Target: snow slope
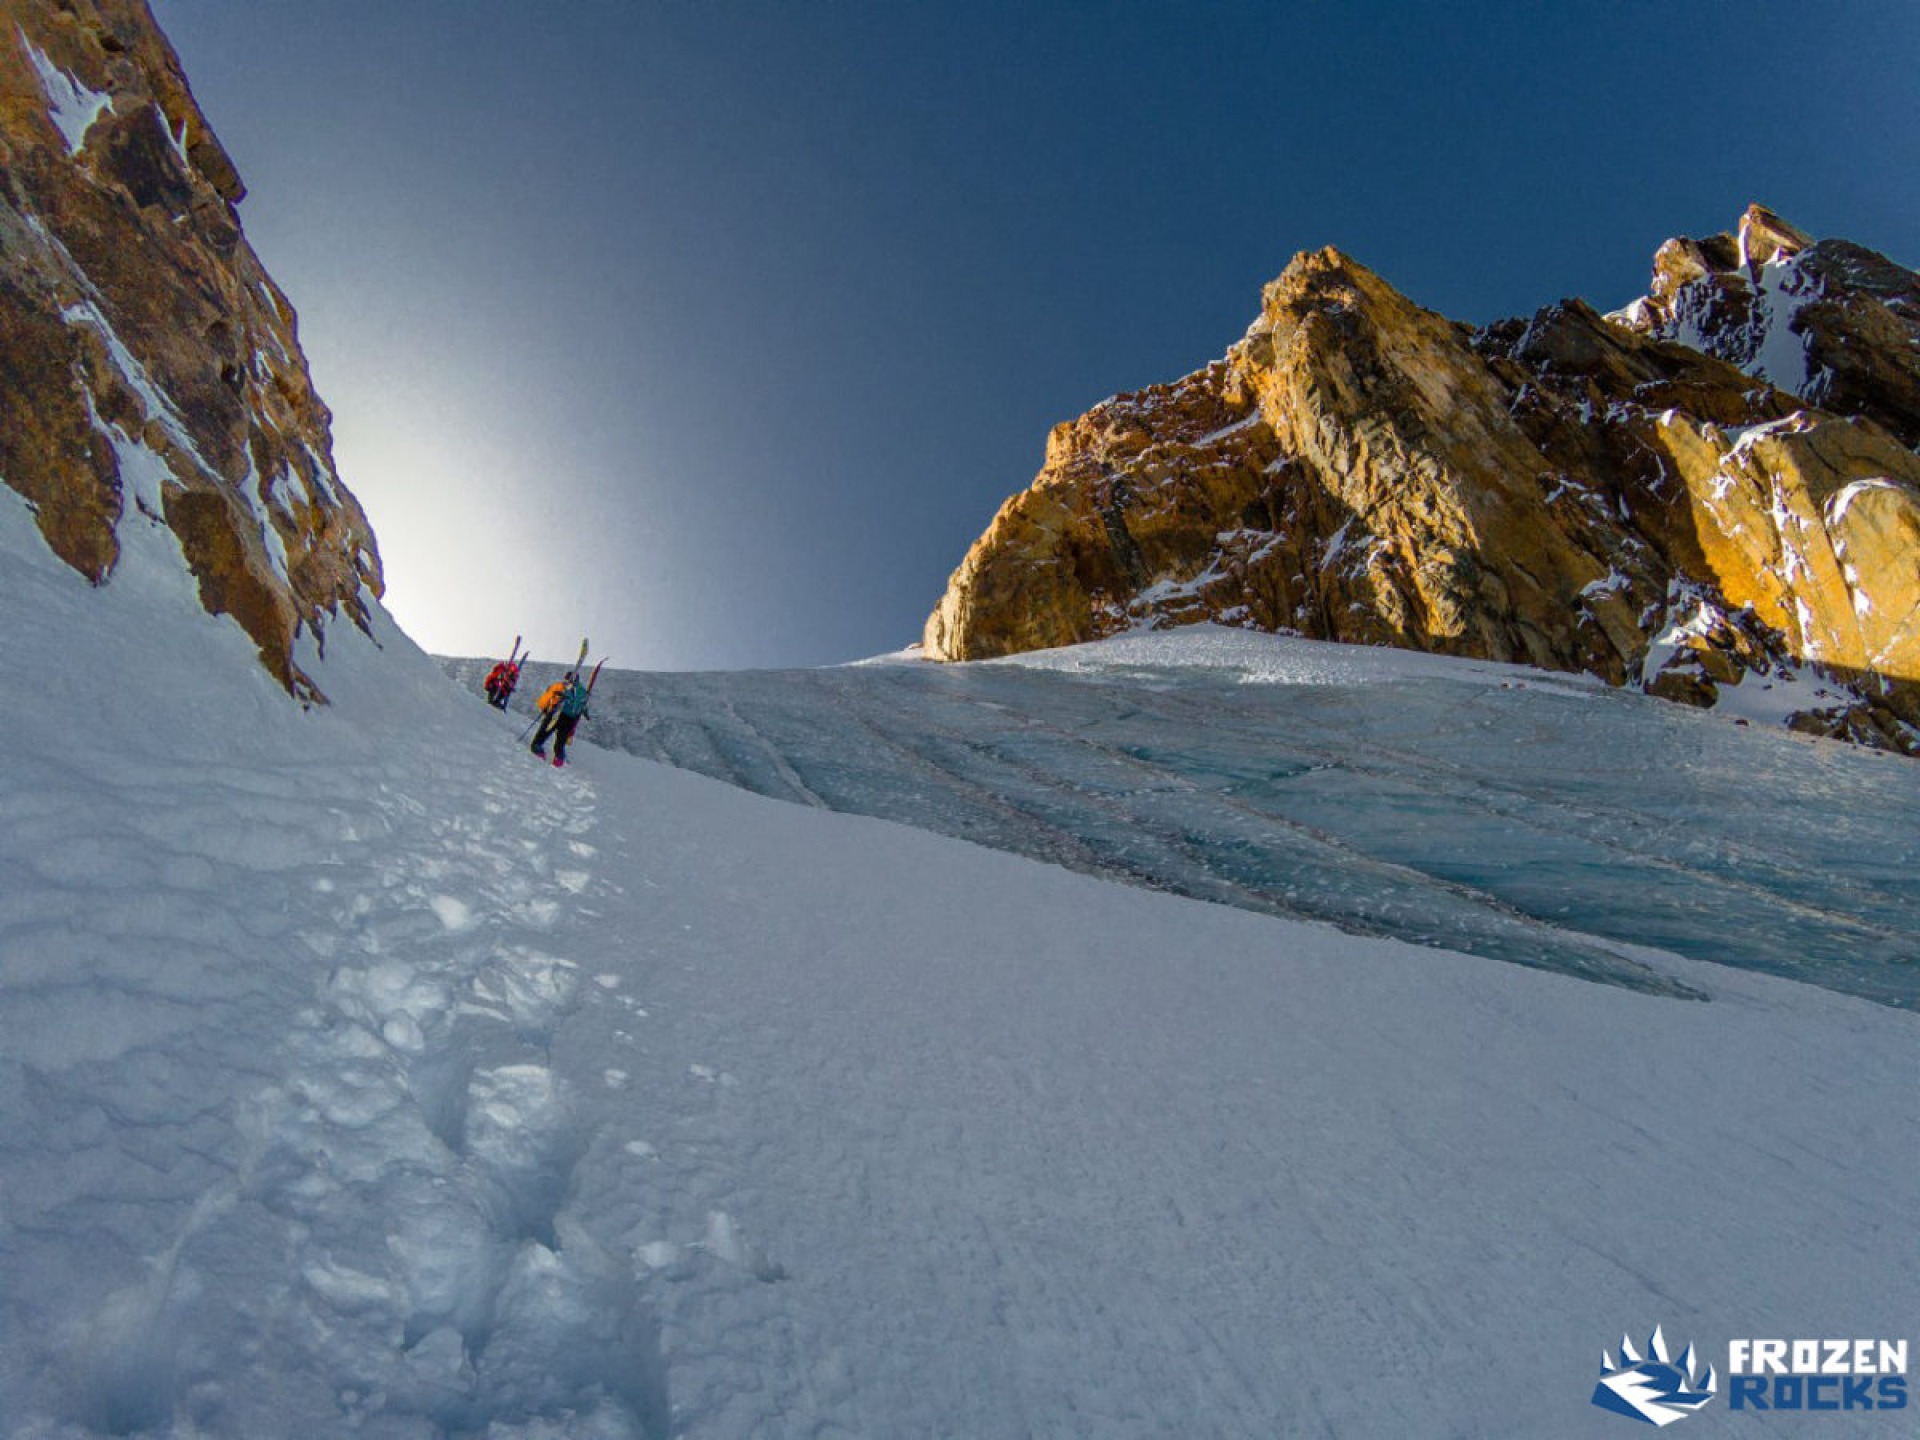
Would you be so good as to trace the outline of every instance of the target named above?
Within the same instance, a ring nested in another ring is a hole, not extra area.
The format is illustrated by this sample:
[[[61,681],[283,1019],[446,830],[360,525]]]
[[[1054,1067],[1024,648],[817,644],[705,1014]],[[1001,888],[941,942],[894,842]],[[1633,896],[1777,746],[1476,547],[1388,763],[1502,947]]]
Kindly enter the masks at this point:
[[[1784,975],[1909,1008],[1920,1007],[1919,768],[1888,756],[1710,716],[1565,673],[1206,627],[1187,627],[971,666],[875,663],[824,670],[662,675],[605,671],[596,692],[592,735],[605,743],[799,803],[891,819],[1080,870],[1190,896],[1643,988],[1670,988],[1618,942]],[[1749,677],[1724,706],[1762,713],[1776,678]],[[477,690],[483,664],[449,661],[450,671]]]
[[[96,592],[45,554],[17,504],[0,503],[0,708],[15,743],[0,778],[0,1423],[7,1436],[162,1434],[205,1436],[1609,1435],[1628,1423],[1589,1406],[1596,1357],[1627,1328],[1722,1352],[1729,1335],[1905,1335],[1919,1273],[1913,1015],[1823,990],[1647,951],[1633,958],[1712,999],[1684,1001],[1129,888],[879,821],[792,807],[586,745],[568,772],[536,765],[513,741],[518,726],[455,688],[383,621],[382,651],[338,633],[321,682],[338,705],[302,715],[258,671],[237,628],[200,613],[160,531],[135,537],[116,581]],[[1692,1433],[1802,1434],[1798,1426],[1714,1409]]]

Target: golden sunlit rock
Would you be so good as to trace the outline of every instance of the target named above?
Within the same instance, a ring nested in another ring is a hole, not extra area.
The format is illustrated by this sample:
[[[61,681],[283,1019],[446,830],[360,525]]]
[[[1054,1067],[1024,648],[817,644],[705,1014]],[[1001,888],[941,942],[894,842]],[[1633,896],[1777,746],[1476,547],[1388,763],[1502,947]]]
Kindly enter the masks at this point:
[[[1300,255],[1265,292],[1259,319],[1222,360],[1175,383],[1112,399],[1052,433],[1039,477],[1009,501],[965,558],[925,628],[924,650],[936,660],[974,659],[1101,638],[1126,629],[1203,621],[1574,670],[1704,704],[1746,675],[1816,665],[1836,699],[1810,727],[1912,750],[1920,713],[1920,463],[1920,411],[1903,388],[1920,352],[1920,278],[1845,242],[1817,242],[1757,206],[1735,234],[1662,246],[1651,296],[1613,318],[1574,300],[1477,332],[1414,305],[1366,267],[1331,249]]]

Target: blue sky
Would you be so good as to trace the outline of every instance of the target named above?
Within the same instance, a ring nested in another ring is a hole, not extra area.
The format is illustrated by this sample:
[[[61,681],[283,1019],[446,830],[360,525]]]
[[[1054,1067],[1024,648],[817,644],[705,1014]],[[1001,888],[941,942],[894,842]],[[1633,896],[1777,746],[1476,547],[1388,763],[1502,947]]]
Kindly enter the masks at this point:
[[[1725,229],[1756,199],[1816,234],[1843,235],[1920,264],[1920,6],[1739,4],[959,4],[598,0],[152,0],[200,101],[252,191],[241,212],[254,246],[295,303],[318,386],[335,412],[336,457],[381,537],[395,615],[432,651],[488,655],[524,632],[542,657],[570,656],[583,632],[620,667],[677,669],[834,663],[913,641],[952,569],[1003,499],[1032,480],[1049,428],[1114,393],[1176,378],[1221,355],[1257,312],[1259,289],[1300,249],[1337,244],[1429,308],[1479,323],[1577,293],[1608,309],[1640,293],[1661,239]]]

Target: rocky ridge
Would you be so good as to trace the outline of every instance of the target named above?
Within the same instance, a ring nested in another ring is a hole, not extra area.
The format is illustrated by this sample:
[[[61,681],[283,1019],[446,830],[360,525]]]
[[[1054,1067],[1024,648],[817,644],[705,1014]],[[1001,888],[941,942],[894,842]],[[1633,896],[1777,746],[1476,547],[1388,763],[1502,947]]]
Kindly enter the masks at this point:
[[[1094,639],[1128,629],[1206,622],[1575,670],[1701,706],[1739,699],[1739,710],[1888,748],[1920,750],[1920,455],[1920,277],[1848,241],[1814,241],[1756,205],[1733,234],[1663,246],[1650,295],[1612,317],[1574,299],[1478,331],[1416,306],[1364,266],[1332,249],[1300,255],[1265,292],[1259,318],[1222,360],[1174,383],[1114,398],[1052,432],[1040,476],[1005,505],[962,563],[926,626],[924,649],[934,659],[975,659]]]
[[[325,699],[302,663],[324,653],[328,623],[342,615],[366,629],[367,599],[383,589],[376,545],[363,511],[333,470],[329,412],[315,393],[298,344],[294,311],[247,243],[236,211],[246,189],[192,96],[177,58],[142,0],[4,0],[0,8],[0,428],[0,478],[26,498],[51,549],[96,583],[110,583],[127,525],[164,525],[177,540],[208,611],[231,615],[257,644],[263,664],[297,697]]]

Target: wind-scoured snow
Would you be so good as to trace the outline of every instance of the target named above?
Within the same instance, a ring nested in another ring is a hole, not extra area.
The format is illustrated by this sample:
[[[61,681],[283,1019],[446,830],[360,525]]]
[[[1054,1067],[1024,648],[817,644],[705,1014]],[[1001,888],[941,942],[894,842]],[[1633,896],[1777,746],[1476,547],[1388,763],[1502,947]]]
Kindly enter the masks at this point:
[[[900,821],[1082,871],[1204,899],[1656,990],[1673,988],[1621,945],[1642,944],[1802,979],[1901,1006],[1919,1005],[1920,901],[1908,877],[1919,853],[1920,771],[1875,753],[1731,725],[1729,715],[1776,724],[1791,709],[1822,702],[1815,683],[1760,676],[1725,692],[1729,716],[1700,714],[1576,675],[1198,625],[965,667],[905,662],[806,671],[692,675],[602,673],[594,703],[593,738],[782,799]],[[476,690],[485,664],[459,661],[451,668]],[[521,694],[536,696],[548,675],[533,666]],[[1658,658],[1684,638],[1678,629],[1654,647]]]
[[[1588,1404],[1600,1348],[1659,1323],[1710,1353],[1733,1334],[1904,1335],[1920,1259],[1901,1239],[1920,1200],[1920,1134],[1910,1104],[1916,1017],[1828,991],[1646,950],[1625,958],[1709,1002],[1673,999],[1127,887],[875,820],[783,804],[581,742],[567,771],[534,762],[508,718],[447,681],[374,607],[374,641],[337,626],[315,678],[337,703],[304,711],[259,667],[239,627],[204,613],[165,528],[124,522],[120,568],[97,590],[46,553],[23,505],[0,498],[0,712],[15,743],[0,775],[0,1417],[8,1436],[535,1437],[1613,1435],[1621,1422]],[[1154,702],[1194,684],[1190,743],[1224,694],[1354,699],[1339,682],[1300,687],[1173,666],[1141,648],[1096,679],[997,665],[985,674]],[[1480,711],[1479,743],[1535,744],[1525,709]],[[1494,671],[1429,681],[1468,705],[1500,689]],[[858,710],[841,720],[844,751],[877,748]],[[1609,697],[1562,682],[1555,702],[1592,709]],[[1753,1434],[1802,1433],[1761,1414]],[[1380,765],[1393,747],[1356,724]],[[1595,806],[1623,782],[1594,775]]]
[[[89,396],[89,409],[95,428],[107,438],[115,453],[117,470],[121,487],[123,515],[138,510],[156,521],[164,514],[164,486],[177,482],[165,460],[142,441],[130,438],[116,425],[103,421],[93,409]]]
[[[1884,476],[1850,481],[1827,499],[1824,512],[1827,525],[1837,528],[1842,525],[1853,503],[1865,494],[1874,491],[1883,491],[1898,495],[1904,493],[1903,488]]]
[[[192,175],[194,168],[186,139],[189,126],[188,116],[183,115],[177,127],[165,121],[163,116],[162,128],[181,165],[183,171]]]
[[[83,149],[88,132],[101,113],[111,109],[112,97],[108,93],[92,91],[51,61],[16,26],[16,33],[40,79],[49,103],[49,117],[67,143],[69,154],[77,154]]]
[[[1770,259],[1760,267],[1754,287],[1757,313],[1753,321],[1758,346],[1744,367],[1750,375],[1765,379],[1778,388],[1797,395],[1809,395],[1812,375],[1807,339],[1794,324],[1800,309],[1819,297],[1817,286],[1794,257]]]
[[[1823,298],[1819,279],[1805,263],[1806,255],[1778,252],[1757,265],[1747,253],[1742,231],[1740,269],[1680,285],[1672,297],[1669,314],[1661,315],[1644,296],[1605,317],[1722,359],[1784,391],[1817,402],[1828,372],[1813,365],[1809,339],[1799,322],[1800,311]],[[1730,313],[1722,291],[1737,286],[1751,297]]]
[[[158,422],[170,439],[195,461],[205,474],[219,479],[218,474],[206,461],[173,402],[153,380],[117,333],[105,315],[93,301],[80,301],[66,307],[62,315],[69,325],[86,325],[99,334],[120,377],[141,400],[148,420]],[[111,440],[113,427],[103,424],[96,415],[94,427]]]

